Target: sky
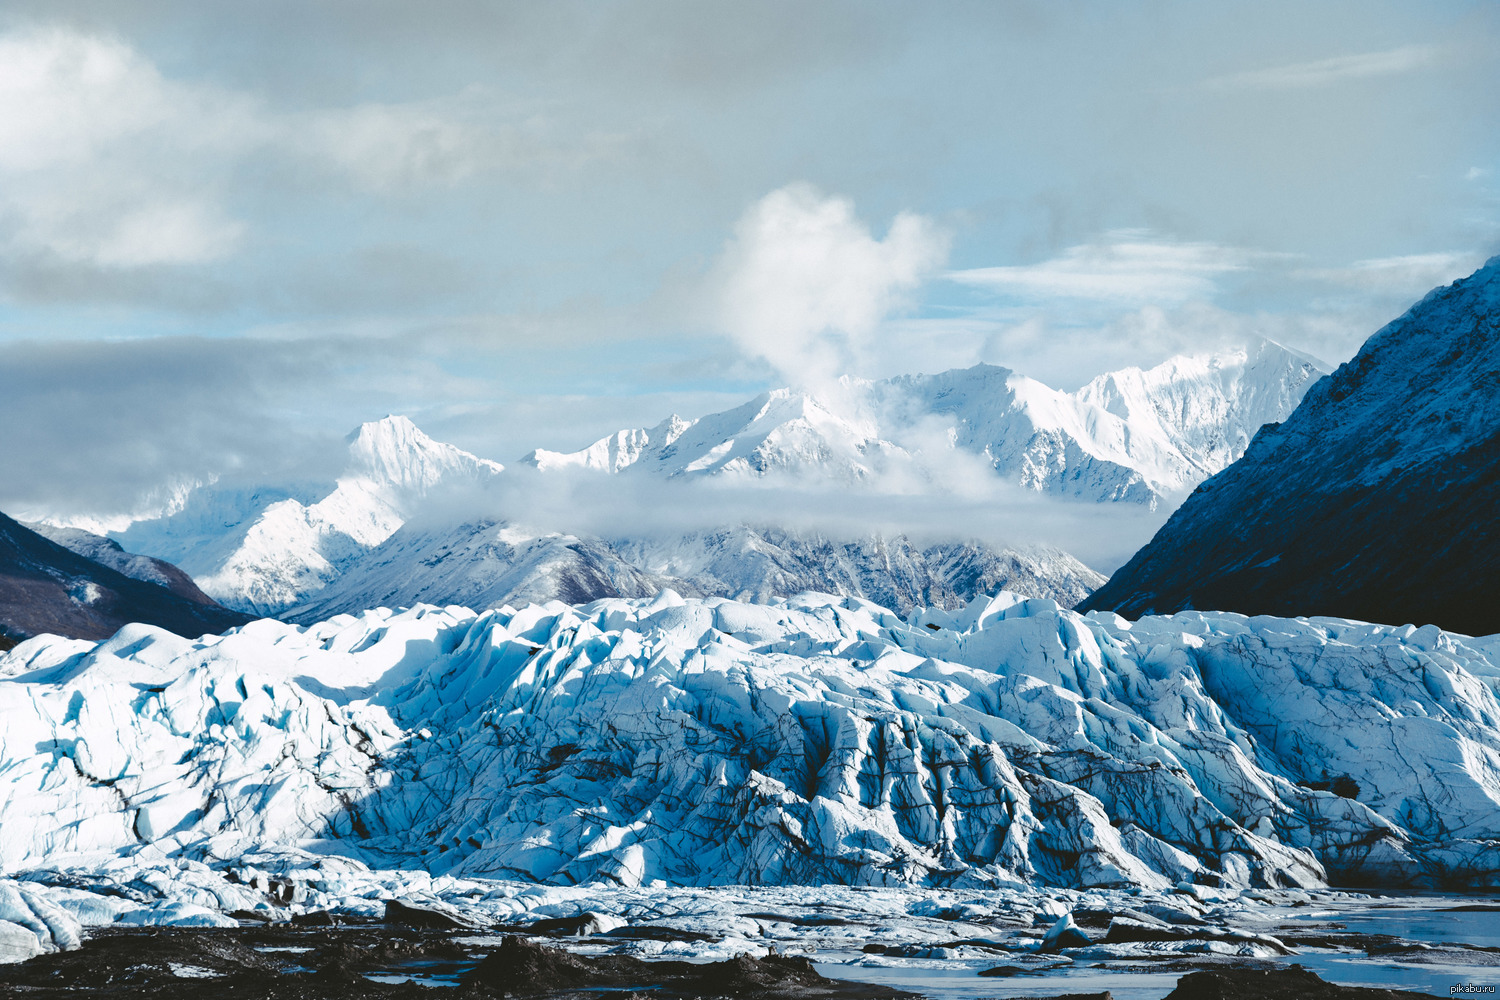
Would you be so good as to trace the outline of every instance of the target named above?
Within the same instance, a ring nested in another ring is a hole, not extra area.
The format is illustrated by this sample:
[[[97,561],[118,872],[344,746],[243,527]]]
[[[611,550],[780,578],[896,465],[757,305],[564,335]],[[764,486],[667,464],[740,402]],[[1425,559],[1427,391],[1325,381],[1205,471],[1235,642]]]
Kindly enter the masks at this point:
[[[834,2],[262,2],[253,4],[9,1],[0,12],[0,424],[8,450],[0,511],[130,510],[171,484],[213,476],[271,480],[326,467],[349,429],[392,412],[408,415],[433,436],[505,463],[536,447],[573,450],[614,429],[725,409],[768,387],[999,363],[1068,390],[1104,371],[1266,336],[1336,364],[1430,288],[1468,273],[1500,249],[1500,12],[1494,2]]]

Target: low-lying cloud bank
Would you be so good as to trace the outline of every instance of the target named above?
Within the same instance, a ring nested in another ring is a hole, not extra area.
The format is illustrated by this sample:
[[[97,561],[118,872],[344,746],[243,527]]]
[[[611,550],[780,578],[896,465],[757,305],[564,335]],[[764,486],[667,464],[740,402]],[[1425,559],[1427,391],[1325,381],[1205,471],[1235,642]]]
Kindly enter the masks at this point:
[[[996,546],[1052,545],[1066,550],[1097,571],[1108,573],[1119,566],[1162,525],[1175,503],[1152,510],[1137,504],[1102,504],[1051,497],[1006,482],[991,470],[977,476],[968,464],[972,457],[953,452],[956,461],[944,470],[964,488],[916,493],[908,469],[855,486],[835,480],[784,475],[758,480],[711,478],[662,480],[636,475],[611,475],[585,470],[541,471],[514,465],[488,485],[434,495],[410,524],[415,527],[484,518],[501,518],[535,531],[593,535],[608,539],[665,538],[740,524],[769,525],[841,539],[905,535],[918,544],[957,539],[976,540]]]

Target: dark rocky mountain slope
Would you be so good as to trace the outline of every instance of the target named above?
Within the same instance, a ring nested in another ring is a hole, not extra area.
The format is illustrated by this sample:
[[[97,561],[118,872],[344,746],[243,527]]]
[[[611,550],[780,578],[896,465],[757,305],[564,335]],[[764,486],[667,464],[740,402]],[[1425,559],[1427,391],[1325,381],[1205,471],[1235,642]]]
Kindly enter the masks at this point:
[[[184,597],[162,585],[135,579],[78,554],[0,513],[0,640],[5,646],[43,632],[81,639],[106,639],[128,622],[146,622],[185,636],[194,637],[244,624],[250,617],[209,602]]]
[[[1084,610],[1110,609],[1128,617],[1193,608],[1280,615],[1329,615],[1393,624],[1431,624],[1480,636],[1500,631],[1500,534],[1494,525],[1500,510],[1500,256],[1471,276],[1435,291],[1369,339],[1355,358],[1315,385],[1285,422],[1262,427],[1241,459],[1198,487],[1147,545],[1081,606]]]
[[[25,526],[77,554],[115,570],[130,578],[162,586],[181,597],[198,604],[213,605],[218,604],[202,591],[188,574],[175,565],[159,558],[128,552],[115,540],[77,528],[56,526],[43,523],[26,523]]]

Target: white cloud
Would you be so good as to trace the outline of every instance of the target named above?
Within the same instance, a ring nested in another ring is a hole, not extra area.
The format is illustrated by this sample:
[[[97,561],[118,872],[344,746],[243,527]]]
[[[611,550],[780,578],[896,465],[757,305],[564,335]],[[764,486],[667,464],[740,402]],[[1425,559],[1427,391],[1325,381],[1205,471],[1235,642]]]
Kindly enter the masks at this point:
[[[783,377],[798,385],[827,381],[856,367],[856,360],[881,322],[946,259],[949,238],[924,216],[904,212],[896,216],[883,240],[876,239],[846,198],[826,197],[810,186],[795,183],[766,195],[744,214],[720,262],[717,278],[720,325],[748,355],[769,361]]]
[[[229,208],[228,185],[253,161],[281,158],[377,193],[455,183],[481,171],[576,161],[605,153],[609,141],[591,135],[567,145],[554,140],[545,119],[478,89],[431,100],[277,112],[254,95],[164,76],[152,62],[123,42],[61,27],[0,33],[0,247],[15,255],[114,269],[210,262],[235,253],[248,228]]]
[[[258,131],[251,104],[231,95],[186,87],[163,78],[151,64],[121,42],[53,28],[0,35],[0,205],[8,232],[3,234],[11,252],[111,268],[211,261],[233,252],[244,228],[221,207],[213,177],[197,170],[207,150],[216,154],[256,141]]]
[[[213,203],[188,197],[172,199],[148,193],[146,203],[134,204],[107,195],[96,200],[76,199],[60,204],[54,199],[35,199],[23,205],[24,220],[14,235],[21,246],[42,247],[62,260],[108,268],[124,268],[168,264],[191,264],[218,260],[234,252],[245,227]]]
[[[947,278],[959,283],[1001,292],[1025,299],[1081,299],[1123,304],[1171,304],[1212,296],[1217,276],[1245,269],[1255,254],[1210,243],[1172,242],[1152,238],[1147,232],[1130,230],[1110,232],[1101,242],[1069,248],[1059,257],[1033,265],[988,267],[951,272]]]
[[[1215,77],[1204,82],[1209,89],[1230,90],[1261,90],[1302,89],[1323,86],[1343,81],[1406,73],[1432,65],[1438,61],[1443,51],[1436,46],[1412,45],[1387,51],[1334,57]]]

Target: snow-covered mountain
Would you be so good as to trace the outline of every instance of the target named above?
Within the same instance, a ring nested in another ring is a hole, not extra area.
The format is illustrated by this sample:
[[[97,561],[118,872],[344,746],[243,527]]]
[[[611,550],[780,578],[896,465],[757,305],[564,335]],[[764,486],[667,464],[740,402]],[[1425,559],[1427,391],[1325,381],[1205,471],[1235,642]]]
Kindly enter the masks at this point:
[[[1151,369],[1131,368],[1100,376],[1073,393],[1060,392],[1024,375],[994,365],[873,382],[848,378],[819,398],[787,388],[764,394],[739,407],[690,421],[674,415],[652,428],[621,430],[575,453],[535,450],[522,460],[541,470],[580,469],[674,477],[714,475],[762,477],[791,472],[845,480],[870,479],[900,461],[930,467],[947,447],[976,456],[1006,478],[1033,490],[1097,501],[1130,501],[1153,505],[1185,491],[1238,458],[1262,424],[1283,419],[1325,369],[1315,360],[1263,339],[1250,348],[1209,355],[1173,358]]]
[[[521,459],[541,470],[578,469],[616,473],[628,470],[670,477],[708,475],[764,475],[778,473],[812,473],[829,478],[860,479],[879,471],[884,458],[907,453],[880,436],[880,429],[866,399],[871,383],[844,378],[838,401],[784,388],[762,394],[736,408],[689,421],[674,414],[653,428],[621,430],[573,454],[537,449]]]
[[[180,509],[162,518],[139,521],[113,536],[126,548],[166,558],[193,576],[204,591],[226,605],[260,614],[276,614],[332,581],[344,567],[390,536],[435,491],[483,483],[503,470],[502,466],[426,436],[407,417],[391,416],[362,425],[349,436],[347,466],[334,482],[243,490],[202,488],[188,495]]]
[[[1498,256],[1468,278],[1436,290],[1370,338],[1353,359],[1316,385],[1284,423],[1265,427],[1239,461],[1197,489],[1150,542],[1089,603],[1130,615],[1192,607],[1224,608],[1249,613],[1311,613],[1347,615],[1376,620],[1430,622],[1483,635],[1500,631],[1500,604],[1493,598],[1500,575],[1500,538],[1492,528],[1500,495],[1500,265]]]
[[[1500,646],[1427,628],[1200,613],[1127,622],[1107,612],[1086,616],[1003,593],[955,613],[922,610],[904,619],[864,600],[812,596],[762,605],[663,594],[654,599],[484,612],[429,608],[345,616],[304,628],[267,620],[193,642],[138,624],[99,644],[40,636],[0,657],[0,868],[9,873],[71,865],[51,882],[73,888],[167,860],[190,873],[287,859],[282,906],[369,911],[367,865],[438,875],[522,879],[565,885],[857,884],[942,886],[1203,887],[1204,892],[1324,884],[1495,886],[1500,866]],[[244,906],[235,887],[190,896],[198,909]]]
[[[1071,606],[1100,581],[1096,573],[1057,550],[1001,548],[976,543],[959,523],[942,545],[857,528],[811,532],[698,518],[676,531],[582,533],[565,523],[538,530],[524,523],[500,492],[464,515],[421,516],[430,493],[495,482],[503,467],[429,438],[403,417],[363,424],[350,438],[347,466],[337,480],[236,490],[210,487],[190,492],[166,516],[139,521],[112,536],[127,548],[169,560],[190,573],[207,594],[229,606],[260,614],[321,615],[423,601],[498,606],[519,601],[649,595],[666,586],[694,595],[764,598],[813,589],[873,599],[903,609],[920,604],[952,605],[1003,585]],[[960,473],[1074,499],[1154,503],[1175,495],[1236,457],[1260,423],[1284,417],[1318,367],[1308,359],[1264,340],[1248,350],[1169,361],[1148,370],[1130,369],[1101,377],[1074,393],[1061,393],[1006,369],[989,366],[875,382],[847,379],[821,397],[781,388],[738,407],[690,421],[674,415],[655,427],[618,432],[577,453],[535,451],[522,460],[540,473],[646,477],[667,481],[742,477],[758,485],[945,494]]]
[[[812,590],[873,600],[905,612],[917,606],[960,607],[975,597],[1007,589],[1073,606],[1105,579],[1065,552],[1043,546],[1007,550],[973,542],[950,542],[921,547],[906,538],[831,539],[817,533],[745,526],[611,541],[595,537],[531,531],[508,522],[480,520],[454,525],[408,525],[350,567],[338,580],[316,593],[306,605],[287,610],[289,620],[318,621],[338,613],[377,607],[409,607],[421,603],[454,603],[476,608],[497,608],[558,600],[580,603],[604,597],[650,597],[667,588],[686,595],[764,601]]]

